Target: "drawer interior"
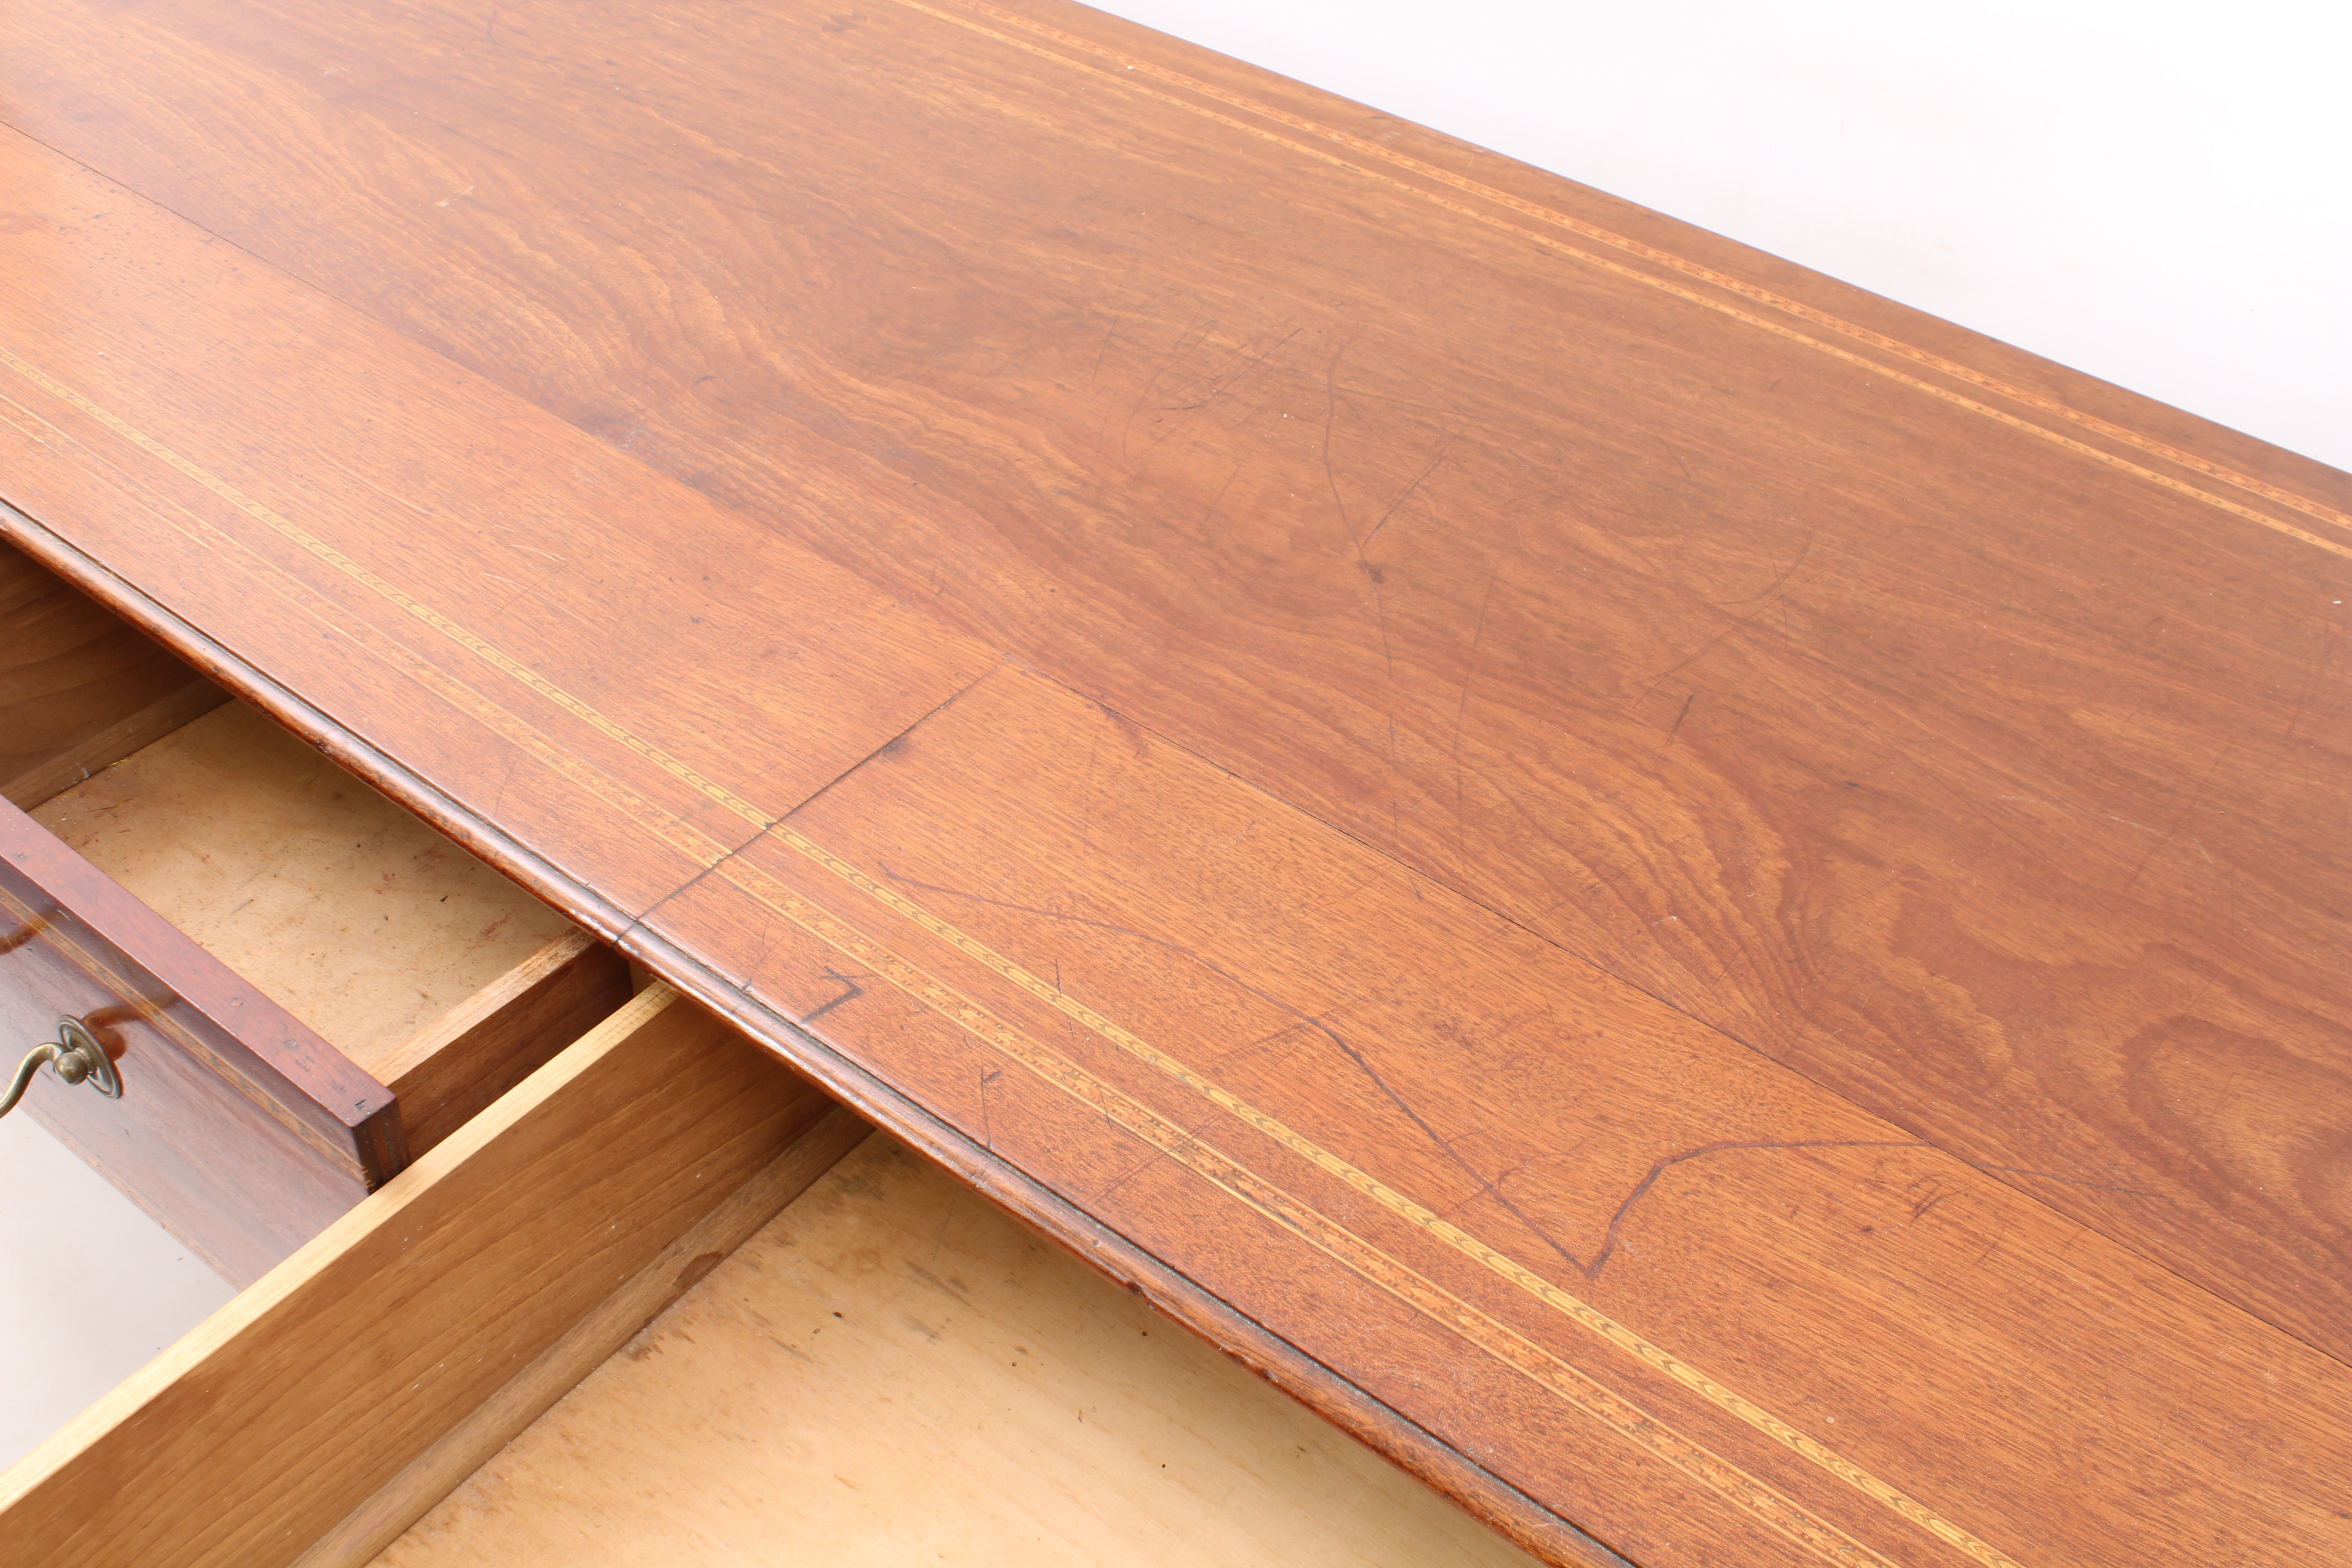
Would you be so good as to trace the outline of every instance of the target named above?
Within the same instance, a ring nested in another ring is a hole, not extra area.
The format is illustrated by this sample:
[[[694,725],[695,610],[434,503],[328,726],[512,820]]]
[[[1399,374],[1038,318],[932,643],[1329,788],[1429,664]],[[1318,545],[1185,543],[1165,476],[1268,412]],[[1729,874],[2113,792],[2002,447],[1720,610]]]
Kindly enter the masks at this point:
[[[627,964],[513,882],[14,547],[0,542],[0,795],[33,818],[3,825],[24,871],[1,942],[0,1005],[9,1035],[31,1040],[60,1013],[85,1020],[117,1062],[126,1097],[110,1102],[39,1075],[23,1108],[236,1284],[248,1283],[402,1165],[433,1148],[632,994]]]
[[[232,701],[216,708],[33,808],[34,818],[189,936],[260,987],[373,1076],[408,1040],[572,927],[565,919],[247,705]]]
[[[657,985],[649,988],[298,1249],[172,1347],[0,1475],[0,1564],[250,1568],[293,1563],[314,1540],[421,1464],[429,1470],[512,1394],[555,1375],[568,1388],[582,1344],[604,1354],[690,1282],[705,1254],[723,1255],[838,1154],[841,1120],[819,1092],[752,1045]],[[606,1342],[614,1310],[625,1324]]]
[[[378,1568],[451,1568],[492,1562],[516,1568],[630,1568],[647,1562],[877,1567],[917,1562],[1047,1564],[1524,1564],[1530,1559],[1452,1505],[887,1136],[870,1137],[385,1550]]]
[[[0,1534],[47,1563],[389,1564],[687,1561],[861,1564],[903,1562],[1518,1563],[1517,1549],[899,1144],[864,1127],[761,1051],[656,985],[635,997],[623,963],[482,862],[1,544],[0,794],[396,1095],[414,1163],[0,1479]]]
[[[656,983],[355,1208],[0,1478],[0,1561],[66,1568],[328,1568],[331,1565],[883,1563],[1517,1564],[1517,1549],[887,1136],[878,1135],[759,1047]]]
[[[400,1095],[413,1156],[448,1131],[594,1021],[587,1016],[550,1035],[538,1059],[489,1065],[436,1058],[483,1049],[485,1040],[445,1023],[590,950],[566,919],[245,703],[226,701],[33,807],[32,817]],[[625,997],[625,978],[608,955],[599,973],[605,1012]],[[451,1088],[472,1090],[456,1112],[440,1101]]]
[[[5,541],[0,541],[0,797],[27,811],[60,790],[226,700],[226,694],[168,652]]]

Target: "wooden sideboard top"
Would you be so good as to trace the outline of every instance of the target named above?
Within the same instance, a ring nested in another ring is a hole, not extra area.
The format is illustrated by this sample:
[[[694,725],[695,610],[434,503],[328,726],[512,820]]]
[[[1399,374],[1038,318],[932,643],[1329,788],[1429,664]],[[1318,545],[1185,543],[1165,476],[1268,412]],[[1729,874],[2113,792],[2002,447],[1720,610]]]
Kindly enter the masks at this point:
[[[2352,1442],[2352,1076],[2345,963],[2352,478],[1579,186],[1100,15],[1049,0],[445,8],[421,3],[22,0],[0,83],[0,489],[14,538],[1039,1224],[1542,1552],[1659,1563],[2340,1563],[2352,1550],[2339,1457]]]

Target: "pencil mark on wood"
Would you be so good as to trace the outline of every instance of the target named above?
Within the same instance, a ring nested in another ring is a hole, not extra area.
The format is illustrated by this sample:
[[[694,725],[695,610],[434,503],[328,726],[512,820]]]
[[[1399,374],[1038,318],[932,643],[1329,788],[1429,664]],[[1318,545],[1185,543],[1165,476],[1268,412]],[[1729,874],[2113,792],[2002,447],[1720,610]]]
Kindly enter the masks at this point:
[[[1661,437],[1658,442],[1675,463],[1686,485],[1696,488],[1696,481],[1680,453],[1675,447]]]
[[[1448,748],[1454,776],[1454,815],[1457,860],[1466,859],[1466,827],[1465,822],[1465,777],[1459,752],[1472,687],[1477,674],[1479,652],[1499,566],[1490,566],[1481,596],[1469,650],[1465,656],[1465,671]]]
[[[2234,753],[2233,749],[2223,749],[2205,770],[2184,806],[2139,858],[2118,895],[2131,892],[2157,854],[2173,840],[2203,804],[2212,781]]]
[[[851,977],[828,966],[823,971],[826,977],[845,988],[842,994],[829,1000],[803,1016],[803,1025],[811,1024],[839,1007],[866,994],[865,989],[857,981],[870,976]]]
[[[2319,654],[2311,663],[2304,689],[2282,736],[2281,746],[2292,745],[2302,720],[2326,684],[2327,676],[2334,663],[2341,634],[2340,617],[2330,616]]]
[[[1733,635],[1744,623],[1737,621],[1717,633],[1689,656],[1658,672],[1641,684],[1637,699],[1646,699],[1658,684],[1698,661],[1719,644]]]
[[[991,1088],[1003,1076],[1003,1068],[989,1068],[981,1074],[979,1080],[979,1100],[983,1129],[983,1145],[993,1152],[992,1113],[991,1103]]]
[[[1659,1159],[1652,1164],[1612,1215],[1601,1246],[1589,1265],[1571,1258],[1588,1281],[1595,1280],[1620,1247],[1622,1230],[1630,1214],[1668,1169],[1695,1160],[1732,1152],[1853,1148],[1888,1148],[1929,1149],[1933,1146],[1916,1140],[1802,1140],[1795,1141],[1729,1141],[1703,1145]]]
[[[1118,317],[1114,317],[1110,324],[1106,330],[1089,377],[1089,385],[1095,384],[1098,380],[1102,365],[1120,323]]]
[[[1323,1037],[1397,1110],[1486,1195],[1520,1222],[1529,1234],[1567,1264],[1583,1272],[1586,1267],[1576,1253],[1552,1236],[1547,1227],[1460,1152],[1450,1137],[1425,1118],[1354,1043],[1326,1021],[1263,989],[1184,945],[1117,922],[1052,910],[931,883],[897,873],[887,862],[877,862],[885,878],[900,886],[1043,919],[1063,921],[1120,935],[1162,949],[1201,967]]]
[[[1458,435],[1447,438],[1427,466],[1406,488],[1388,508],[1365,537],[1366,544],[1383,529],[1395,513],[1423,485],[1436,470],[1458,438]]]
[[[1214,519],[1217,510],[1239,472],[1242,464],[1236,461],[1202,515],[1202,523],[1204,528]]]
[[[1122,459],[1130,457],[1129,439],[1136,421],[1151,406],[1164,379],[1213,331],[1217,323],[1215,318],[1207,318],[1184,330],[1154,368],[1133,400],[1120,431],[1118,448]],[[1156,447],[1166,438],[1165,433],[1153,438],[1150,445]],[[1151,423],[1161,423],[1155,414]]]
[[[1817,530],[1808,534],[1796,556],[1767,586],[1754,594],[1742,598],[1727,601],[1706,601],[1718,608],[1731,608],[1758,602],[1774,594],[1785,585],[1803,563],[1812,550],[1818,533]]]
[[[1207,394],[1195,402],[1186,404],[1162,405],[1163,410],[1174,412],[1190,412],[1207,407],[1298,335],[1300,328],[1294,328],[1274,344],[1259,353],[1250,357],[1240,366],[1214,384]]]
[[[1336,348],[1324,375],[1327,410],[1320,447],[1320,461],[1337,515],[1370,590],[1381,642],[1386,678],[1382,697],[1388,741],[1388,761],[1392,769],[1397,761],[1396,684],[1393,644],[1381,588],[1386,574],[1368,555],[1349,517],[1330,453],[1338,406],[1337,372],[1341,360],[1353,342],[1352,339]],[[1391,850],[1402,841],[1392,805],[1390,838]]]
[[[1094,705],[1111,721],[1138,762],[1149,762],[1150,754],[1150,739],[1142,730],[1119,711],[1104,703],[1097,702]]]
[[[2042,1171],[1976,1161],[1962,1161],[1973,1168],[1990,1173],[2016,1174],[2096,1190],[2145,1198],[2157,1198],[2161,1194],[2143,1189],[2066,1176]]]

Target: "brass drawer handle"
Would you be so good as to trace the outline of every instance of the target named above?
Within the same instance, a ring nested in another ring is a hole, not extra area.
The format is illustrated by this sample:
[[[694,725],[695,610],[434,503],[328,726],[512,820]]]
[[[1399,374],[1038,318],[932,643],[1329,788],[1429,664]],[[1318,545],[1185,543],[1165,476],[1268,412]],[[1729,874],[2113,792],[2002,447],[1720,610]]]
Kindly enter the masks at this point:
[[[86,1082],[109,1099],[119,1099],[122,1092],[121,1080],[100,1041],[80,1020],[67,1016],[58,1020],[58,1038],[37,1044],[20,1064],[4,1099],[0,1099],[0,1117],[15,1108],[43,1062],[53,1063],[56,1075],[68,1085]]]

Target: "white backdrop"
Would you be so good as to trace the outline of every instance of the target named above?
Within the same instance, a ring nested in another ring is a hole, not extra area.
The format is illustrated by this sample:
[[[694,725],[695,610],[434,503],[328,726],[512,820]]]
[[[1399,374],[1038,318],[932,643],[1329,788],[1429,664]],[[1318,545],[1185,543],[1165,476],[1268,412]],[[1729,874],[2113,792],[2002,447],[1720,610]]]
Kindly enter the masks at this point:
[[[2352,468],[2352,8],[2337,0],[1108,0],[1108,11],[1328,89],[1708,228],[2341,468]]]
[[[25,1114],[0,1121],[0,1468],[5,1467],[232,1297],[229,1286]],[[31,1041],[0,1040],[1,1070],[12,1072]]]

